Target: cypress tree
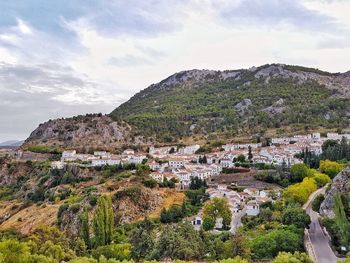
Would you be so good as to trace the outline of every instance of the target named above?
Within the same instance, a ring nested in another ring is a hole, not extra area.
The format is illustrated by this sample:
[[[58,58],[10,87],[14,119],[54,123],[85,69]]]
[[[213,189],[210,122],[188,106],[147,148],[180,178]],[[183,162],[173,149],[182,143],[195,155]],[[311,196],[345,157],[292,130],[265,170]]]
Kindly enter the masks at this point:
[[[90,231],[89,220],[88,213],[87,209],[84,209],[84,211],[82,215],[81,216],[81,236],[85,243],[88,248],[91,248],[90,235]]]
[[[101,246],[109,244],[111,241],[112,231],[114,223],[114,214],[112,206],[112,201],[110,197],[105,195],[99,197],[97,203],[97,209],[93,220],[94,225],[95,243],[97,246]]]

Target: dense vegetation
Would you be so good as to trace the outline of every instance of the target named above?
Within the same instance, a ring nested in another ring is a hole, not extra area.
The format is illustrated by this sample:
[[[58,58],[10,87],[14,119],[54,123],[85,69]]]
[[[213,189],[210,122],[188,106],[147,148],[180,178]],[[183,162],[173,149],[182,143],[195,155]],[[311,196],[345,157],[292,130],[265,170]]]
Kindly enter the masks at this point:
[[[297,154],[297,157],[302,158],[306,164],[313,168],[319,168],[322,164],[322,160],[338,161],[343,163],[350,162],[350,144],[344,136],[340,142],[333,140],[328,140],[323,144],[322,149],[323,151],[321,155],[317,155],[307,149],[306,149],[299,154]],[[330,176],[333,177],[342,169],[342,165],[338,163],[338,166],[333,163],[333,165],[329,171],[331,173]],[[323,169],[321,166],[321,170]]]
[[[268,128],[279,128],[283,126],[294,125],[307,129],[321,126],[329,128],[336,128],[348,127],[349,119],[346,115],[346,111],[350,110],[349,100],[332,97],[332,92],[326,88],[313,81],[309,81],[301,83],[297,80],[275,76],[267,81],[265,77],[255,78],[256,71],[242,71],[240,78],[222,80],[222,79],[204,81],[190,85],[180,82],[170,86],[163,87],[161,83],[153,86],[137,94],[112,112],[111,116],[116,119],[122,119],[138,128],[147,136],[151,135],[166,141],[170,141],[195,134],[207,134],[215,132],[230,137],[235,134],[243,131],[253,133],[263,132]],[[239,103],[248,98],[252,104],[239,107]],[[269,112],[270,106],[275,107],[282,111],[273,113]],[[275,104],[283,98],[281,105]]]

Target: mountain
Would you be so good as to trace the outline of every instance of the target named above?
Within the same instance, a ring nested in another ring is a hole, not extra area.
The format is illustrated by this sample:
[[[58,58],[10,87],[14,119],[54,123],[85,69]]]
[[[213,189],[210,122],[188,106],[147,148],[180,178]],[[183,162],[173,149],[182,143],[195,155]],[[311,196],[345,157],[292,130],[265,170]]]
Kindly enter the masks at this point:
[[[159,141],[175,141],[180,138],[191,136],[198,134],[202,135],[215,134],[228,138],[234,135],[264,133],[270,129],[276,129],[284,132],[286,127],[296,130],[327,128],[344,128],[349,126],[350,108],[350,73],[331,73],[305,67],[274,64],[255,68],[223,71],[203,70],[190,70],[177,73],[158,83],[154,84],[138,93],[111,113],[111,117],[117,120],[123,120],[142,131],[145,136],[156,136]]]
[[[0,143],[0,147],[20,147],[22,145],[24,141],[18,140],[11,140],[7,141]]]
[[[98,149],[106,149],[111,150],[125,145],[145,143],[143,137],[138,134],[136,130],[126,123],[122,121],[114,121],[108,116],[100,114],[90,114],[83,116],[82,115],[69,118],[64,118],[53,120],[40,124],[29,136],[24,143],[23,148],[28,148],[34,145],[45,145],[50,147],[43,151],[48,151],[59,148],[71,148],[83,150],[85,152]]]
[[[201,138],[226,140],[235,136],[270,135],[303,132],[307,130],[323,130],[347,128],[350,124],[350,72],[342,73],[331,73],[311,68],[278,64],[271,64],[253,68],[221,71],[207,70],[190,70],[177,73],[156,84],[152,85],[136,94],[128,101],[118,107],[109,116],[91,115],[49,121],[39,126],[26,141],[24,145],[41,144],[64,147],[86,147],[97,146],[102,148],[117,147],[127,144],[140,144],[151,141],[164,142],[181,142],[181,139],[192,138],[196,140]]]

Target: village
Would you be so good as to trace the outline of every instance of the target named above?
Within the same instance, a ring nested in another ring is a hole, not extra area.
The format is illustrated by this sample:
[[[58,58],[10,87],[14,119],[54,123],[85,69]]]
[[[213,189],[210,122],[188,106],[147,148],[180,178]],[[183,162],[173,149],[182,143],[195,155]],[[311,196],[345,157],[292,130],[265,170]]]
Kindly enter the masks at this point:
[[[106,151],[95,151],[94,154],[81,154],[74,150],[67,150],[62,153],[61,160],[52,162],[52,168],[61,169],[67,164],[74,164],[93,167],[101,167],[107,165],[116,165],[121,167],[127,164],[132,164],[136,166],[142,164],[148,165],[150,169],[150,177],[161,184],[167,181],[172,181],[176,183],[179,189],[188,189],[192,178],[197,178],[209,182],[207,192],[210,198],[221,197],[225,197],[227,200],[234,218],[231,223],[231,231],[236,231],[234,230],[242,224],[240,220],[244,215],[253,216],[257,216],[260,210],[258,206],[268,201],[273,201],[272,196],[276,197],[280,194],[278,190],[273,188],[267,189],[260,189],[252,187],[243,189],[239,191],[232,189],[232,185],[210,183],[211,179],[221,174],[224,170],[237,169],[237,161],[243,158],[248,162],[272,165],[284,165],[289,166],[303,162],[294,156],[306,149],[318,155],[322,153],[322,144],[327,140],[340,140],[344,137],[350,140],[350,134],[327,133],[327,137],[321,137],[320,132],[307,135],[297,135],[292,137],[276,138],[272,138],[269,146],[264,146],[260,143],[236,144],[230,144],[222,145],[220,150],[204,154],[200,152],[200,145],[191,145],[178,148],[177,146],[150,147],[148,153],[140,153],[130,149],[126,149],[119,155],[112,154]],[[199,229],[202,223],[201,212],[191,219],[192,224]],[[217,222],[217,228],[220,228],[220,222]]]

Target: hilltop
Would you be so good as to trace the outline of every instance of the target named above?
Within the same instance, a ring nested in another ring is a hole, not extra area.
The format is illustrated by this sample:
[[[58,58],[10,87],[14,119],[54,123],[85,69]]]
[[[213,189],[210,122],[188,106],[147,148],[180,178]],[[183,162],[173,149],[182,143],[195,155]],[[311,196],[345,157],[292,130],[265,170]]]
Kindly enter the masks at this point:
[[[23,145],[41,144],[65,147],[79,147],[88,148],[92,146],[97,146],[103,148],[118,147],[122,145],[141,144],[152,142],[183,142],[188,138],[199,140],[215,139],[226,140],[240,136],[250,137],[255,135],[280,134],[304,132],[308,130],[339,129],[350,127],[350,72],[342,73],[329,73],[317,69],[277,64],[245,69],[220,71],[208,70],[192,70],[179,72],[156,84],[152,85],[136,94],[129,100],[118,107],[108,116],[90,115],[50,121],[40,125],[30,136]]]
[[[327,127],[325,128],[345,127],[349,125],[350,107],[350,73],[331,73],[304,67],[274,64],[248,69],[222,71],[202,70],[194,70],[179,72],[156,84],[152,85],[138,93],[125,103],[114,110],[110,115],[115,119],[121,119],[142,130],[148,136],[156,136],[160,140],[176,140],[183,137],[196,135],[221,134],[229,138],[233,135],[263,133],[272,128],[279,129],[286,126],[292,126],[296,129]]]

